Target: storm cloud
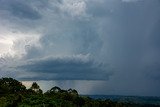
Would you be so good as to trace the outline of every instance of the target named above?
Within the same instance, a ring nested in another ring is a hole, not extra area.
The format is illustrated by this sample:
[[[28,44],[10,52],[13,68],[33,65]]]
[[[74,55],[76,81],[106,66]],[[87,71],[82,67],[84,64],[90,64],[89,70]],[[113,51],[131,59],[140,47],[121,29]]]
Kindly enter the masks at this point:
[[[61,58],[63,57],[52,57],[35,60],[31,60],[24,64],[16,68],[17,69],[28,72],[35,72],[39,74],[39,75],[36,76],[31,78],[26,77],[20,78],[29,80],[27,79],[35,80],[33,79],[40,80],[108,80],[108,78],[112,73],[112,68],[108,66],[104,66],[103,63],[98,64],[89,58],[89,55],[75,55],[77,56],[67,57],[68,56]],[[106,72],[106,70],[108,70],[103,68],[107,67],[109,72]]]
[[[73,80],[78,85],[73,86],[78,88],[83,85],[84,81],[91,85],[85,86],[90,89],[87,93],[97,94],[96,90],[100,90],[98,94],[148,95],[160,95],[159,89],[160,75],[160,56],[159,58],[160,50],[160,30],[159,32],[160,24],[160,4],[159,0],[82,0],[27,0],[29,1],[21,0],[0,0],[0,65],[0,72],[1,76],[11,76],[20,80],[52,80],[57,82],[60,81],[71,81],[67,83],[71,85]]]

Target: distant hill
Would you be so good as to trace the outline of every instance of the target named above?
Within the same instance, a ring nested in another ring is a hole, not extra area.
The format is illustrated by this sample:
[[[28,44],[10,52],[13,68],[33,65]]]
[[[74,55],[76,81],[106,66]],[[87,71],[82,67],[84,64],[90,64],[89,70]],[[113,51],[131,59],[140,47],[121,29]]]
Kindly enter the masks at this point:
[[[88,96],[94,99],[105,99],[103,100],[108,99],[112,100],[110,101],[115,101],[119,102],[128,103],[143,104],[148,104],[159,105],[160,107],[160,97],[152,96],[129,96],[115,95],[85,95]]]

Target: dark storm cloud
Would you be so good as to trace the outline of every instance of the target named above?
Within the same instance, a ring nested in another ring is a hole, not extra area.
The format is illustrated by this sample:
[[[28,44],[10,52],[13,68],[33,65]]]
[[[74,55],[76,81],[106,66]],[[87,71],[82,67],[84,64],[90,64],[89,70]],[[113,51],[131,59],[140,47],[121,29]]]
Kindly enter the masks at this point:
[[[139,95],[160,95],[160,88],[159,84],[160,80],[159,68],[160,64],[160,29],[160,4],[159,0],[52,0],[28,0],[27,2],[24,0],[0,0],[0,19],[1,19],[9,22],[4,24],[12,25],[14,29],[23,33],[32,31],[36,32],[35,36],[31,39],[35,41],[30,42],[30,39],[18,42],[14,41],[13,43],[15,48],[11,49],[20,53],[20,61],[18,60],[16,64],[18,72],[15,72],[15,77],[27,80],[81,80],[106,80],[100,84],[96,84],[91,91],[95,94],[99,89],[99,93],[106,94],[123,94],[130,95],[128,94]],[[89,54],[93,59],[85,62],[79,58],[72,58],[71,56],[80,54],[86,55]],[[0,67],[1,70],[8,71],[7,67]],[[110,67],[111,65],[114,69],[114,74],[111,75],[113,71]],[[24,50],[24,55],[20,52]],[[3,75],[8,74],[3,71]],[[64,56],[70,56],[68,59]],[[34,38],[38,35],[38,39]],[[25,45],[25,41],[29,41]],[[3,28],[3,23],[0,27]],[[9,67],[12,66],[13,60],[11,64]],[[55,56],[54,58],[48,56]]]
[[[40,75],[31,78],[27,77],[23,77],[22,79],[30,79],[47,80],[108,80],[109,76],[112,74],[112,70],[110,66],[109,65],[104,67],[104,66],[101,62],[100,64],[88,59],[84,58],[81,56],[73,56],[73,57],[55,58],[51,57],[43,59],[28,61],[27,64],[22,65],[18,67],[17,68],[17,69],[26,71],[27,72],[32,72],[40,74]],[[106,68],[108,69],[103,69]]]

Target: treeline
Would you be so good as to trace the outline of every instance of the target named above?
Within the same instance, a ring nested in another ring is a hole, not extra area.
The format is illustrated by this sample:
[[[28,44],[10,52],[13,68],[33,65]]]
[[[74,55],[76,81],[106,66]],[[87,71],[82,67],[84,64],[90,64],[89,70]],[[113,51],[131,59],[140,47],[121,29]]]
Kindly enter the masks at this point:
[[[32,86],[28,89],[20,82],[12,78],[1,78],[0,81],[0,107],[148,107],[154,107],[154,105],[141,105],[128,103],[114,102],[108,99],[104,100],[98,99],[99,100],[95,100],[93,99],[88,97],[80,96],[76,90],[74,89],[63,90],[56,86],[47,91],[48,92],[43,93],[39,86],[36,82],[33,82]]]

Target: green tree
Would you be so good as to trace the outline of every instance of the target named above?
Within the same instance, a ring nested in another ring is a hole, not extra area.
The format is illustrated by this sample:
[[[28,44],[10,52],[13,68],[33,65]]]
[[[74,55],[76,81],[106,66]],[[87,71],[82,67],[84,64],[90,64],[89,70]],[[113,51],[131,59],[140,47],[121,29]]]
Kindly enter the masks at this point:
[[[40,86],[35,82],[33,82],[31,87],[30,88],[30,89],[39,94],[42,94],[43,92],[40,88]]]
[[[69,88],[71,89],[68,89],[68,93],[73,95],[77,95],[78,97],[78,93],[77,90],[73,89]]]
[[[61,92],[61,89],[59,87],[55,86],[56,87],[51,88],[49,92],[52,93],[56,93]]]
[[[14,93],[23,92],[27,89],[26,88],[23,84],[22,86],[22,83],[12,78],[3,78],[1,79],[0,80],[0,94]]]

